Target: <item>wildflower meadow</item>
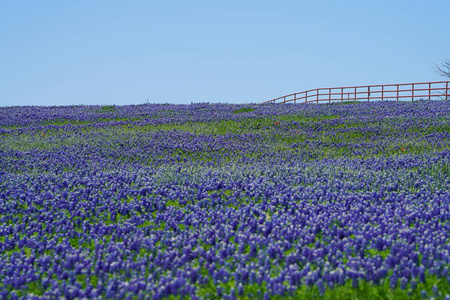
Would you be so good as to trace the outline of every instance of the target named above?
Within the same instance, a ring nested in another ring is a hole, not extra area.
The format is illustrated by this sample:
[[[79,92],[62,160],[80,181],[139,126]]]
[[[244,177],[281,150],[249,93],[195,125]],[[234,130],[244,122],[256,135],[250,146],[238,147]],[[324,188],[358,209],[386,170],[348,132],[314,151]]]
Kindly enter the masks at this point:
[[[0,107],[0,299],[328,299],[450,299],[450,105],[448,101],[426,101],[404,102],[385,101],[342,104],[251,104],[241,105],[204,103],[187,105],[152,104],[118,106]]]

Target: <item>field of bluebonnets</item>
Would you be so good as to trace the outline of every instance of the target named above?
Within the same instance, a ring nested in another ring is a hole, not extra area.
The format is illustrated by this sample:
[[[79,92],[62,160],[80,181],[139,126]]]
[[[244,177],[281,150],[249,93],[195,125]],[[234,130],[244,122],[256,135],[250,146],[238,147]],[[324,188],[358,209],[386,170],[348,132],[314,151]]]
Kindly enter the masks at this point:
[[[40,107],[0,107],[0,298],[64,298],[177,299],[318,299],[450,298],[450,105],[448,101],[419,101],[413,103],[383,102],[323,105],[240,105],[218,104]]]

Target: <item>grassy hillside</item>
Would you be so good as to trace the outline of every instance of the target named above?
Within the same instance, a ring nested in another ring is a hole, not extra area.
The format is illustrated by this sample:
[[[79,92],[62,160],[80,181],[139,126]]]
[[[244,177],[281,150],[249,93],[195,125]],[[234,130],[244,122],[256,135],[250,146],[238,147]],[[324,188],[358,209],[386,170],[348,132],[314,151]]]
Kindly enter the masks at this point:
[[[388,299],[449,298],[450,204],[450,105],[445,101],[419,101],[412,103],[382,102],[341,105],[237,105],[221,104],[41,107],[12,107],[0,109],[0,296],[13,299],[18,297],[59,298],[216,299]]]

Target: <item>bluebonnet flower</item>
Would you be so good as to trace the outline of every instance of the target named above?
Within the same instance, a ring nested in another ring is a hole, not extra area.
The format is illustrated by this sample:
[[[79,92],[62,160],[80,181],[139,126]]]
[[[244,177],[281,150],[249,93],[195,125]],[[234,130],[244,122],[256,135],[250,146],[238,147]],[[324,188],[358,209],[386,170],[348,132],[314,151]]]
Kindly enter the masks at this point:
[[[244,115],[233,113],[237,106],[200,104],[190,106],[162,105],[116,107],[114,114],[95,112],[101,107],[8,108],[0,112],[0,131],[0,254],[0,273],[13,288],[24,291],[29,281],[40,282],[47,297],[119,297],[154,295],[155,299],[180,295],[196,299],[203,285],[234,280],[237,296],[249,284],[266,285],[268,293],[260,293],[259,297],[290,294],[303,284],[329,287],[343,285],[350,279],[355,286],[362,280],[379,284],[387,279],[394,286],[417,288],[417,280],[425,281],[427,274],[447,279],[449,227],[445,222],[449,214],[448,180],[445,172],[450,158],[445,116],[450,114],[449,104],[437,102],[411,103],[367,103],[351,106],[253,106],[255,110]],[[287,115],[299,119],[287,121],[275,119]]]

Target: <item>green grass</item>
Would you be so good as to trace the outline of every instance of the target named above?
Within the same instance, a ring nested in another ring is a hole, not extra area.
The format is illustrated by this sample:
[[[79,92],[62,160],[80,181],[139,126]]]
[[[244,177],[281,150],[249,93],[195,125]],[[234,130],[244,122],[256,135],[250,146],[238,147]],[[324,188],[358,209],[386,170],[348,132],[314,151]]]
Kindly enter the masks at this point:
[[[401,289],[399,280],[395,289],[390,288],[390,279],[385,280],[380,284],[376,284],[361,280],[358,281],[358,287],[354,288],[351,281],[347,281],[343,286],[328,287],[324,294],[320,294],[317,286],[309,287],[305,285],[301,285],[292,295],[272,295],[269,299],[287,299],[291,300],[298,299],[308,299],[313,300],[317,299],[344,300],[350,300],[359,299],[363,300],[402,299],[422,299],[422,291],[426,291],[429,299],[434,296],[434,299],[443,299],[446,294],[433,295],[433,286],[435,285],[442,291],[449,291],[450,296],[450,282],[440,279],[434,276],[427,276],[425,282],[418,282],[416,290],[411,289],[411,284],[407,285],[406,289]],[[198,295],[210,299],[223,299],[217,295],[217,287],[221,287],[224,294],[229,295],[232,288],[234,288],[238,299],[252,300],[253,299],[262,299],[264,294],[267,290],[265,282],[260,286],[256,284],[243,285],[243,295],[238,295],[235,281],[232,279],[227,282],[219,282],[216,284],[211,280],[205,285],[200,286]],[[288,285],[287,281],[283,284]]]
[[[102,105],[100,109],[95,112],[100,113],[108,113],[117,111],[117,107],[114,105]]]
[[[248,107],[249,108],[244,108],[237,110],[236,110],[233,112],[234,114],[245,113],[254,111],[256,109],[252,108]]]
[[[95,122],[91,124],[80,124],[81,128],[76,129],[93,136],[100,143],[108,144],[111,139],[115,139],[120,136],[121,142],[125,147],[134,140],[139,139],[143,141],[150,138],[147,133],[167,131],[180,131],[187,132],[197,135],[230,135],[256,134],[261,136],[259,142],[267,146],[267,151],[274,152],[299,152],[304,154],[304,160],[327,159],[334,159],[342,157],[363,158],[361,159],[425,153],[444,150],[449,147],[444,143],[440,144],[430,143],[420,138],[432,134],[450,132],[447,116],[434,121],[432,125],[421,127],[425,124],[410,127],[408,131],[414,133],[414,140],[403,129],[402,122],[410,122],[401,118],[378,121],[363,122],[356,119],[343,119],[338,115],[309,116],[302,114],[291,114],[270,117],[248,118],[237,120],[220,120],[209,122],[191,122],[151,125],[152,124],[132,123],[141,117],[127,118],[116,117],[99,119],[95,121],[124,121],[129,123],[104,127],[96,127]],[[4,136],[0,149],[5,151],[9,150],[28,151],[35,149],[51,150],[64,146],[70,147],[85,143],[86,135],[82,136],[73,134],[71,130],[54,128],[30,134],[24,134],[17,136]],[[204,148],[197,151],[186,151],[180,148],[169,151],[168,155],[182,159],[194,159],[200,161],[210,161],[217,151],[221,152],[225,158],[221,163],[225,163],[237,157],[228,155],[226,150],[211,150]],[[389,139],[389,144],[382,143],[376,147],[361,147],[355,148],[354,144],[368,143],[378,143],[380,136],[385,140]],[[134,161],[144,161],[138,155],[114,158],[121,163],[129,163]],[[62,125],[79,121],[73,120],[54,120],[47,125]],[[146,158],[144,162],[150,163],[155,160],[167,158],[166,155],[153,155]],[[320,146],[308,145],[305,141],[314,142],[322,142]],[[264,155],[264,153],[245,153],[249,157]],[[240,112],[249,111],[250,108],[242,108]],[[365,127],[371,129],[361,131]],[[163,113],[173,113],[169,110]]]

